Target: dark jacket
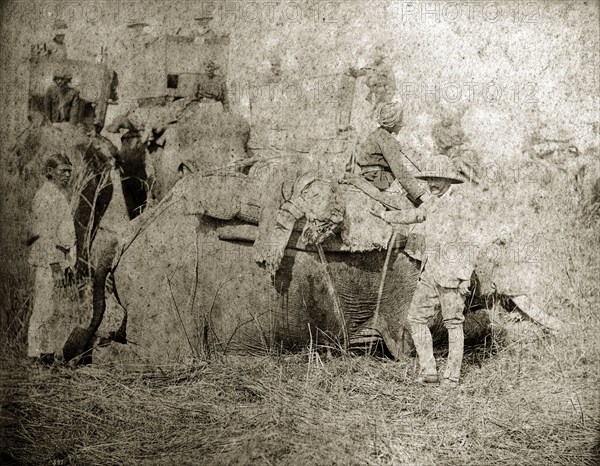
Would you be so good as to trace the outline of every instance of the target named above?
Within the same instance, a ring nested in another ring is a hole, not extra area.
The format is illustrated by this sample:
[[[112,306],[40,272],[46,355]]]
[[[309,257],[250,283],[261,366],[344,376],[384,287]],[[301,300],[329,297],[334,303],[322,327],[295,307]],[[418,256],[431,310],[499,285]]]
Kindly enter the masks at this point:
[[[49,86],[46,92],[44,99],[45,112],[48,119],[52,122],[63,122],[67,121],[74,124],[78,123],[80,107],[80,102],[79,93],[76,89],[68,88],[63,91],[54,83]]]
[[[353,156],[354,164],[358,167],[360,175],[381,190],[389,188],[393,180],[397,179],[407,193],[410,200],[414,202],[425,193],[424,189],[413,176],[404,164],[406,159],[400,144],[391,134],[382,128],[378,128],[371,133],[363,143],[358,146]]]

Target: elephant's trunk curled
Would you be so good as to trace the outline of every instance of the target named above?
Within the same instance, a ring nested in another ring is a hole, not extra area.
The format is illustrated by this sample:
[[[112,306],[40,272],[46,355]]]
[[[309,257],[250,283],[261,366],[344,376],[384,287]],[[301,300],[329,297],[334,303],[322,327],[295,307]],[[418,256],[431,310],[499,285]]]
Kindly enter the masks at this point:
[[[63,355],[65,360],[68,361],[91,350],[94,336],[102,321],[106,307],[105,298],[105,289],[106,279],[112,268],[116,242],[112,241],[101,253],[93,279],[93,315],[90,323],[87,328],[77,327],[73,330],[65,343],[63,347]]]

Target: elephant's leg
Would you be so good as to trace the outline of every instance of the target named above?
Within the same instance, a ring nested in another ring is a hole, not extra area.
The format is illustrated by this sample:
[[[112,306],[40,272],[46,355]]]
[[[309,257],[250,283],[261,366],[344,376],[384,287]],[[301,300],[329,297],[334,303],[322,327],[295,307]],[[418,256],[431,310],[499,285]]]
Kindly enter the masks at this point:
[[[433,343],[431,333],[427,324],[429,318],[433,316],[435,312],[435,307],[438,302],[437,295],[434,284],[430,283],[422,277],[418,282],[408,313],[408,321],[412,338],[417,352],[424,383],[438,383],[438,378],[435,360],[433,353]]]
[[[75,224],[77,248],[77,274],[79,278],[90,276],[89,251],[88,247],[89,241],[89,226],[91,221],[92,213],[93,191],[94,193],[98,182],[93,178],[85,187],[81,192],[75,214]]]
[[[122,181],[122,185],[123,193],[128,213],[130,219],[137,217],[145,207],[147,202],[147,194],[144,188],[144,180],[139,177],[131,177]]]
[[[90,253],[95,236],[101,220],[109,205],[112,198],[113,190],[112,184],[100,185],[102,179],[101,175],[95,175],[87,184],[81,193],[79,202],[75,213],[76,225],[76,233],[78,257],[77,270],[78,276],[83,277],[89,276],[92,269],[90,262]]]
[[[112,183],[107,183],[100,189],[98,191],[96,195],[94,207],[93,221],[90,236],[90,246],[94,241],[101,221],[108,208],[112,198],[114,189]]]
[[[127,325],[127,309],[123,307],[122,303],[119,297],[118,291],[114,283],[114,277],[112,273],[107,276],[107,281],[110,279],[112,286],[112,290],[114,297],[123,310],[124,314],[122,321],[117,331],[113,333],[111,332],[112,341],[119,343],[126,344],[127,342],[127,335],[126,331]]]
[[[123,194],[130,219],[137,217],[146,206],[147,198],[147,187],[148,177],[146,169],[146,147],[141,141],[138,131],[130,131],[123,136],[123,144],[119,156],[119,165],[122,170],[122,186]]]
[[[63,355],[66,361],[68,361],[80,355],[91,355],[91,349],[94,336],[103,319],[106,307],[105,296],[105,291],[106,279],[112,269],[112,264],[116,249],[116,242],[112,242],[101,252],[97,271],[93,280],[93,316],[87,328],[77,327],[73,330],[65,343],[63,347]]]

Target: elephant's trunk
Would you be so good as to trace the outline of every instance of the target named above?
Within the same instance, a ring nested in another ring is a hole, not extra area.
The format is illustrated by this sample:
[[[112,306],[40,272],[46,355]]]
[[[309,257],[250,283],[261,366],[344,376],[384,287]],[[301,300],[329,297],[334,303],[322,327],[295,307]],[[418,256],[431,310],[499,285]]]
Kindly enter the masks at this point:
[[[92,346],[94,336],[102,321],[106,307],[105,298],[105,285],[107,276],[111,272],[113,260],[115,253],[115,242],[111,242],[101,253],[100,258],[93,281],[93,315],[90,323],[87,328],[77,327],[73,330],[65,343],[63,347],[63,355],[65,360],[69,361],[74,358],[89,352]]]
[[[95,333],[99,327],[102,321],[106,307],[105,298],[105,289],[106,279],[112,268],[112,263],[114,258],[115,244],[114,242],[107,247],[99,262],[97,272],[93,281],[93,315],[88,329]]]

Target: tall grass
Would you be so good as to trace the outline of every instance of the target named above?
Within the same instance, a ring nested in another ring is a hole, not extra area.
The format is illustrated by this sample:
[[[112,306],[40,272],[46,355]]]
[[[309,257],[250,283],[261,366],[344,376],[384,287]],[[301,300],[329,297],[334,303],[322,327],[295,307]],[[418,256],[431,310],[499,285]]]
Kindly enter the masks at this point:
[[[131,366],[91,366],[74,371],[59,367],[50,372],[27,368],[27,386],[15,395],[7,410],[20,420],[8,451],[13,459],[41,464],[348,464],[598,464],[597,433],[600,426],[595,400],[598,377],[592,360],[580,361],[576,370],[566,365],[567,354],[556,356],[554,343],[544,339],[504,350],[480,364],[476,353],[468,354],[464,382],[460,390],[426,389],[416,383],[414,360],[394,361],[348,356],[326,359],[322,353],[307,350],[303,354],[273,357],[230,357],[216,361],[142,369]]]

